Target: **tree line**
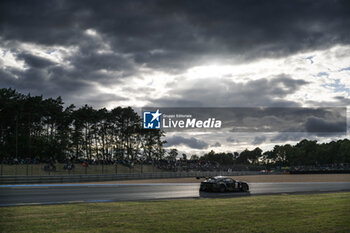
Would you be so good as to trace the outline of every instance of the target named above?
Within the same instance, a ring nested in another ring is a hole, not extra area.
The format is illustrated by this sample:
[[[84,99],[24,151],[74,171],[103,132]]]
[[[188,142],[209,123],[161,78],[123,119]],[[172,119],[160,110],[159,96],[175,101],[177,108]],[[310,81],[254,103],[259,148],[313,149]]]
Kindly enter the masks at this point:
[[[52,158],[60,161],[73,158],[78,158],[119,161],[125,159],[132,161],[140,159],[158,159],[163,158],[165,151],[163,147],[164,142],[163,138],[164,134],[161,130],[142,130],[140,116],[130,107],[123,108],[119,107],[109,110],[105,108],[97,109],[87,105],[77,108],[73,105],[65,107],[61,97],[45,99],[41,96],[22,95],[15,90],[10,89],[0,89],[0,158],[27,158],[45,160]]]
[[[161,159],[176,160],[178,153],[176,149],[171,149],[166,157],[164,146],[166,142],[163,138],[164,132],[157,130],[146,130],[142,128],[140,116],[130,107],[119,107],[109,110],[105,108],[97,109],[87,105],[77,108],[73,105],[65,107],[61,97],[45,99],[41,96],[24,95],[10,89],[0,89],[0,159],[11,158],[27,158],[45,160],[52,158],[60,161],[73,158],[116,161],[127,160],[132,161]],[[216,153],[212,150],[201,157],[194,155],[189,160],[199,160],[218,163],[222,165],[232,165],[236,164],[286,166],[350,163],[350,141],[346,139],[319,144],[315,141],[305,139],[294,145],[277,145],[271,150],[263,152],[259,147],[252,150],[247,149],[239,153]],[[188,159],[184,153],[182,157]]]
[[[232,153],[216,153],[211,151],[200,158],[198,156],[194,155],[190,158],[213,162],[217,162],[222,165],[233,165],[237,164],[256,165],[287,166],[316,165],[350,163],[350,141],[347,139],[318,144],[316,140],[310,140],[304,139],[295,145],[286,144],[284,145],[277,145],[271,150],[263,152],[259,147],[252,150],[246,149],[240,153],[236,152]]]

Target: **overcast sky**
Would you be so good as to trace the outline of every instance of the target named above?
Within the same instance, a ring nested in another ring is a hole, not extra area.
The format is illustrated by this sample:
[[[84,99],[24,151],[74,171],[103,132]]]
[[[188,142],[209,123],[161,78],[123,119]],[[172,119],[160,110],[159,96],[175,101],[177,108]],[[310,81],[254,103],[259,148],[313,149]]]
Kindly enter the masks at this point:
[[[323,1],[205,1],[132,1],[16,1],[12,0],[0,2],[0,88],[16,88],[19,92],[48,97],[61,96],[66,103],[78,106],[88,104],[98,108],[102,107],[129,106],[136,108],[144,106],[180,107],[253,107],[257,106],[280,107],[290,107],[347,106],[350,101],[350,1]],[[199,153],[213,149],[217,151],[234,151],[257,146],[268,149],[275,144],[294,143],[304,137],[321,141],[328,141],[336,137],[321,137],[317,135],[271,133],[267,134],[248,134],[223,132],[212,134],[180,133],[167,134],[169,144],[189,153]]]

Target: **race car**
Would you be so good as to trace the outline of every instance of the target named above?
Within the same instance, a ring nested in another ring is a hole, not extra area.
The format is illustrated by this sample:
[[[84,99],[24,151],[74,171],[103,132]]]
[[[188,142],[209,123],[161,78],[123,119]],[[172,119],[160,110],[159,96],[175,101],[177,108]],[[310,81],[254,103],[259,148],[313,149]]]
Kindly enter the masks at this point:
[[[243,192],[247,192],[249,191],[249,187],[247,183],[242,181],[233,180],[232,178],[223,176],[217,176],[215,177],[210,177],[205,179],[200,185],[200,191],[211,192],[223,192],[232,191],[230,192],[236,191]]]

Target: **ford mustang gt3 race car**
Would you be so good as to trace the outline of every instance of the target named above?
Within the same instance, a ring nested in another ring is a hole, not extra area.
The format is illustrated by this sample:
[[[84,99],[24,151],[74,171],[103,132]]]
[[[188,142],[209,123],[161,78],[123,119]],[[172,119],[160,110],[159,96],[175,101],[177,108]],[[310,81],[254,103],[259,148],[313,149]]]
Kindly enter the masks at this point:
[[[247,183],[245,182],[234,180],[232,178],[223,176],[217,176],[215,177],[210,177],[205,179],[200,185],[200,191],[213,192],[239,191],[244,192],[245,192],[249,191],[249,187]]]

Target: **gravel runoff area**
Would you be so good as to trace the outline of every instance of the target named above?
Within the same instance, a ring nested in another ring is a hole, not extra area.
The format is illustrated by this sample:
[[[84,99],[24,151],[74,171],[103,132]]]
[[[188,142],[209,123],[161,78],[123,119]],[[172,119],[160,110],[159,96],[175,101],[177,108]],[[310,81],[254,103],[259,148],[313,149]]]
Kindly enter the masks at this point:
[[[240,180],[245,181],[249,183],[262,183],[285,182],[350,182],[350,174],[292,174],[273,175],[257,175],[235,176],[231,177],[236,180]],[[196,179],[196,177],[192,178],[179,178],[157,179],[153,179],[131,180],[105,181],[97,182],[88,182],[88,183],[111,184],[135,184],[146,183],[144,184],[151,183],[198,183],[204,179]]]

